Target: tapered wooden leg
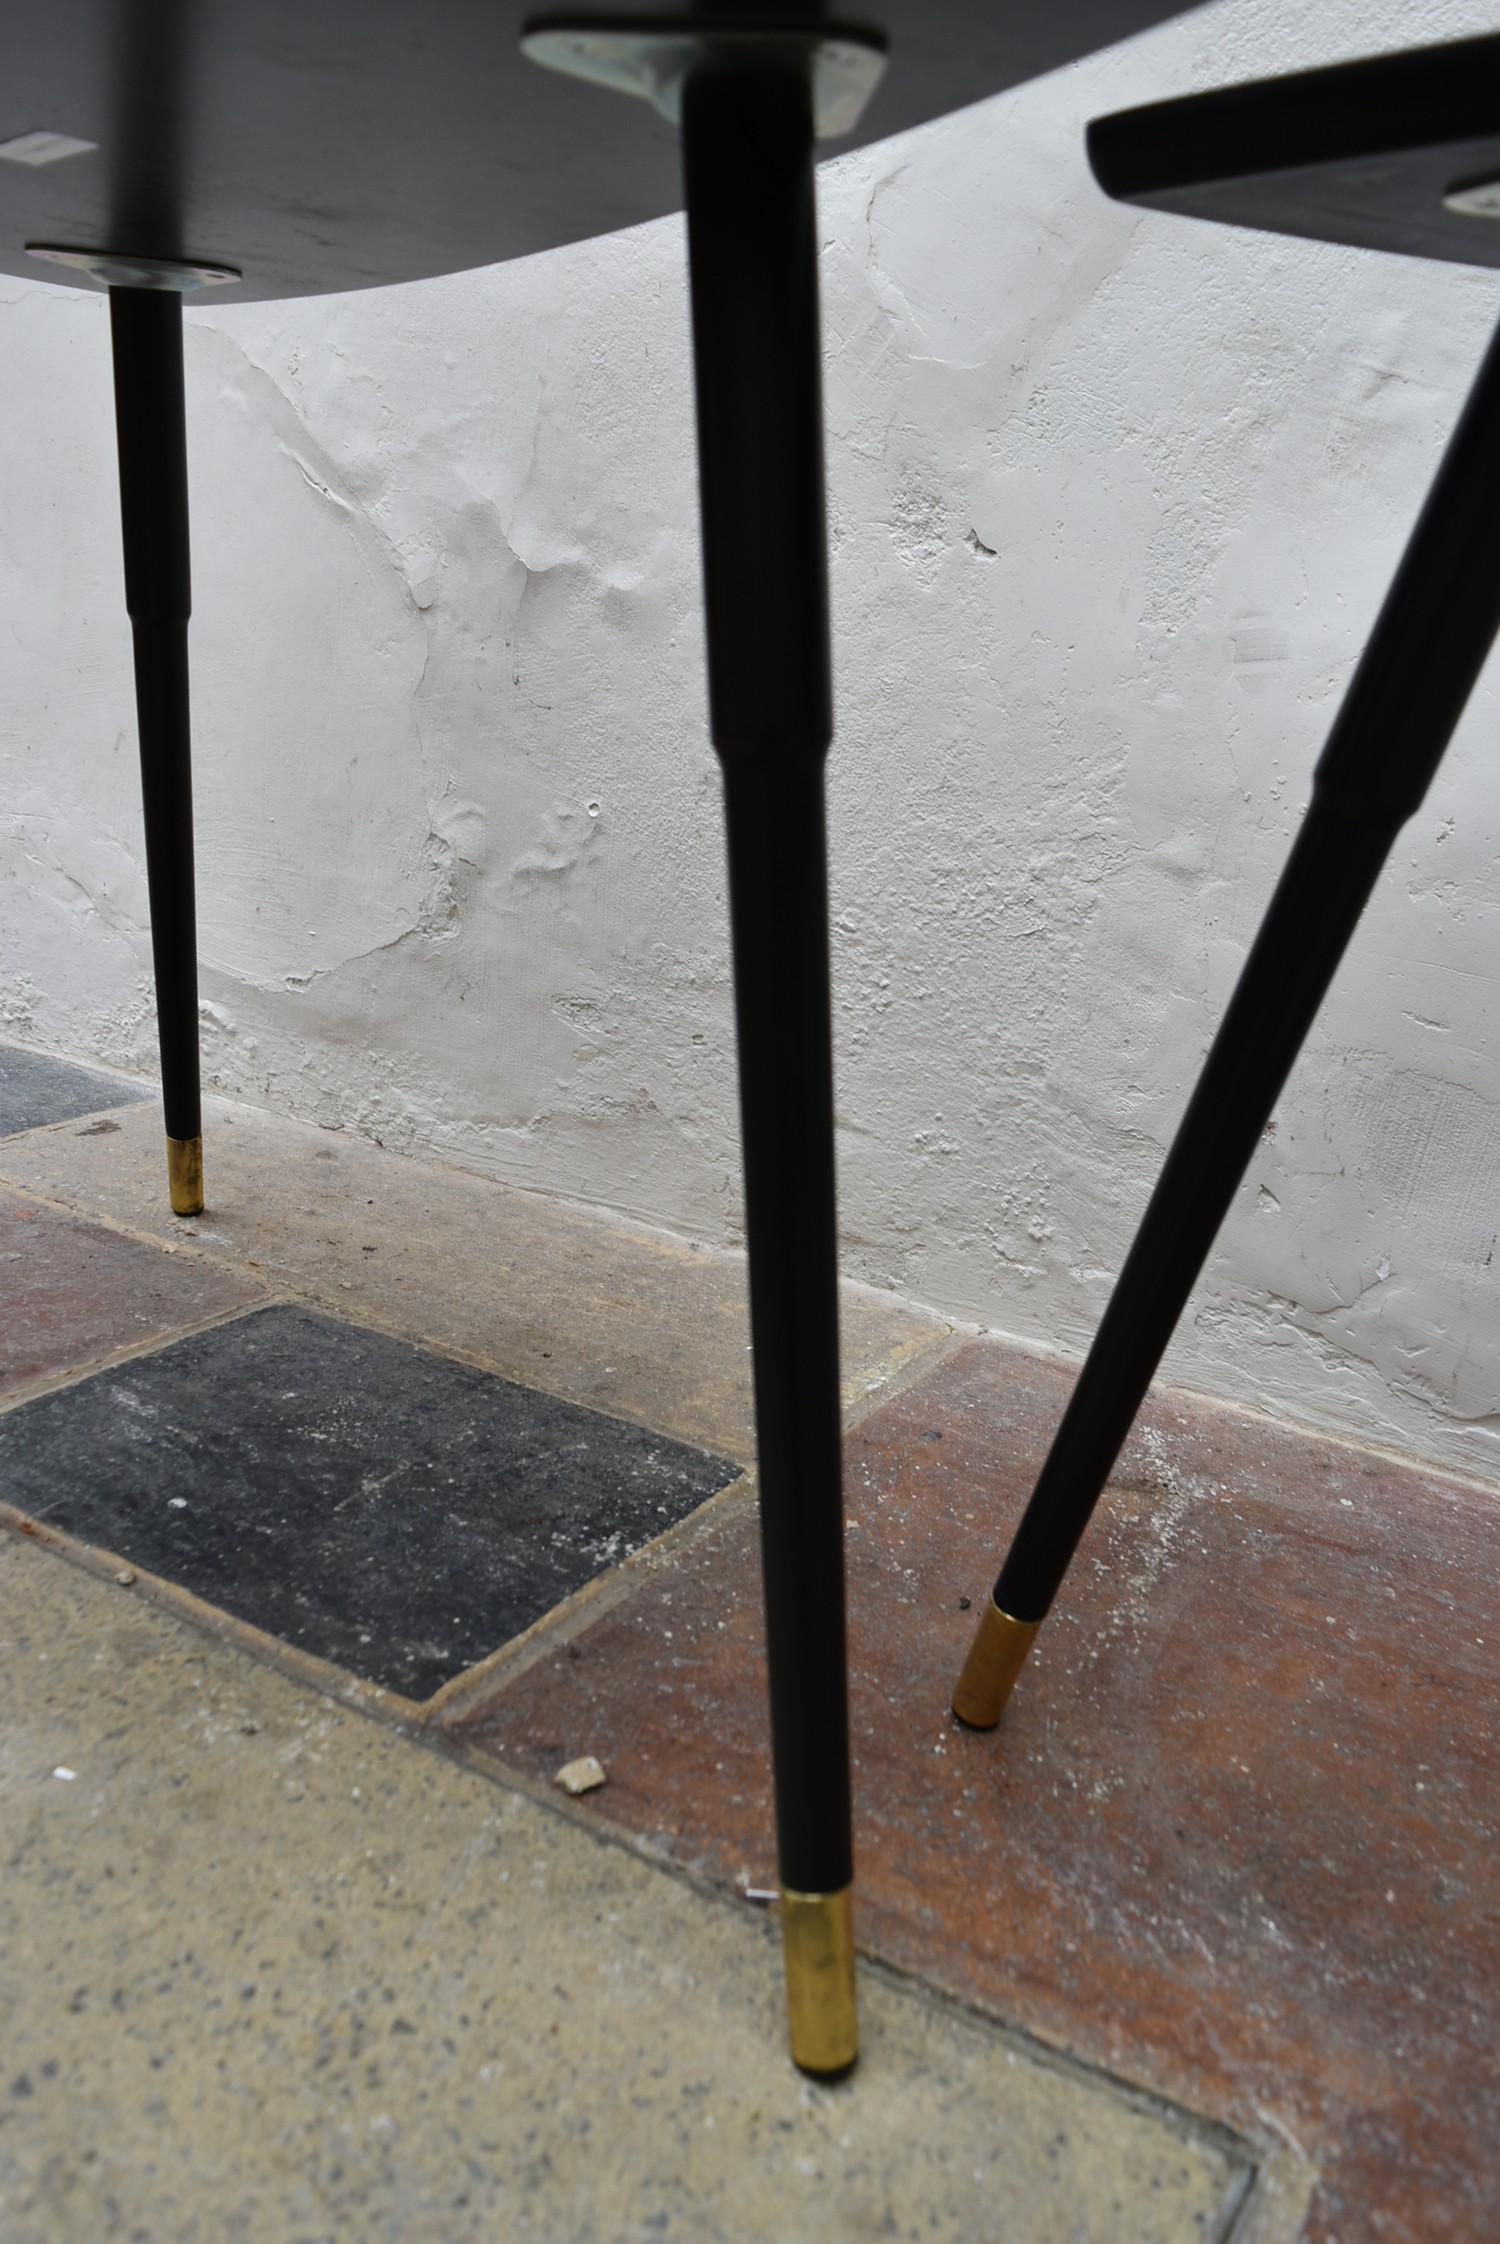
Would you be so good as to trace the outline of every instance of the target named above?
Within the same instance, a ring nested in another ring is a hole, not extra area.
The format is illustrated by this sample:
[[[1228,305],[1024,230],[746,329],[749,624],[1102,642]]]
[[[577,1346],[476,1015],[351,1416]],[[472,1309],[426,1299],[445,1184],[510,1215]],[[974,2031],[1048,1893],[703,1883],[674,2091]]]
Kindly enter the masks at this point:
[[[1500,343],[1491,345],[1315,774],[1310,807],[1003,1567],[954,1695],[954,1712],[978,1728],[997,1723],[1261,1135],[1401,826],[1419,807],[1500,627]]]
[[[175,288],[111,287],[110,298],[127,608],[132,622],[151,925],[171,1207],[178,1215],[196,1215],[203,1207],[203,1187],[187,638],[191,603],[182,348],[182,299]]]
[[[761,1519],[783,1932],[793,2058],[810,2073],[842,2073],[857,2057],[851,1912],[852,1856],[844,1614],[836,1248],[823,766],[832,728],[811,102],[805,69],[788,62],[707,61],[688,80],[681,100],[699,437],[711,727],[724,774],[741,1093]]]

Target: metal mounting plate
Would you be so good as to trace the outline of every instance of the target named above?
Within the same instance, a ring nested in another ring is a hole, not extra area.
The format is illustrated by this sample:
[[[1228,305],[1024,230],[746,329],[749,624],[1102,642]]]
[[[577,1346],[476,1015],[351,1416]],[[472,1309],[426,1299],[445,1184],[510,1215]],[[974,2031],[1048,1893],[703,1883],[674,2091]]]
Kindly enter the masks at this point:
[[[1443,198],[1443,208],[1454,215],[1492,220],[1500,219],[1500,179],[1492,175],[1482,180],[1469,182],[1451,189]]]
[[[242,271],[228,266],[181,262],[107,251],[41,243],[27,243],[27,256],[77,272],[108,287],[132,287],[189,294],[241,282]]]
[[[886,67],[887,56],[881,36],[864,28],[767,22],[712,24],[657,18],[632,26],[573,18],[534,19],[522,34],[521,49],[527,58],[545,68],[650,102],[670,123],[680,123],[681,89],[690,71],[707,58],[784,54],[804,62],[809,69],[816,139],[823,142],[854,130]]]

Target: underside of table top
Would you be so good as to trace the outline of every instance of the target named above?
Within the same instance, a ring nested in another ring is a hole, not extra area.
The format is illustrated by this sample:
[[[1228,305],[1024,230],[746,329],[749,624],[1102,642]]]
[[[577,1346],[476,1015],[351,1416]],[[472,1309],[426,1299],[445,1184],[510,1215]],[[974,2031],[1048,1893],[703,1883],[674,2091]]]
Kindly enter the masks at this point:
[[[98,144],[94,151],[35,168],[0,161],[0,271],[39,277],[25,244],[38,241],[147,257],[233,266],[245,276],[225,297],[243,301],[362,288],[492,264],[664,215],[681,205],[676,131],[645,104],[560,78],[524,60],[518,43],[531,9],[508,0],[7,0],[0,10],[0,143],[44,131]],[[989,96],[1183,11],[1173,0],[878,0],[837,19],[884,35],[891,62],[858,130],[834,150],[886,136]],[[809,6],[731,10],[698,0],[657,20],[835,24],[832,12]],[[585,11],[593,21],[639,22],[640,11],[607,2]]]
[[[1088,150],[1097,179],[1111,196],[1151,208],[1246,227],[1442,261],[1500,267],[1500,216],[1478,216],[1446,207],[1454,191],[1500,179],[1500,38],[1498,33],[1228,88],[1101,118],[1089,127]]]

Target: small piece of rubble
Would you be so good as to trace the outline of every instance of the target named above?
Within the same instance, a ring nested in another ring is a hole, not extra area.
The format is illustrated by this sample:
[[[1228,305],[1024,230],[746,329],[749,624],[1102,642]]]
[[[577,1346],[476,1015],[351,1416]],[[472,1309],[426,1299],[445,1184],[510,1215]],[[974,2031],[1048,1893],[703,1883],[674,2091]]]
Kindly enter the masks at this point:
[[[607,1781],[606,1771],[595,1757],[589,1755],[572,1760],[556,1771],[553,1781],[572,1796],[582,1795],[600,1787]]]

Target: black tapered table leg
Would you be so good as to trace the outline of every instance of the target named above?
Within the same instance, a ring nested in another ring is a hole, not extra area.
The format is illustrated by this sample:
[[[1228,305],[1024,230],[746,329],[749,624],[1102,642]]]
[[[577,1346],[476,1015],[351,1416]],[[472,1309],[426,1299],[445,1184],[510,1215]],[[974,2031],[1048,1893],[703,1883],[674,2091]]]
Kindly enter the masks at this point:
[[[110,287],[110,300],[127,610],[132,624],[149,895],[171,1207],[178,1215],[196,1215],[203,1207],[203,1187],[187,639],[191,607],[181,300],[176,288]]]
[[[1311,803],[975,1637],[952,1702],[961,1720],[986,1729],[998,1721],[1274,1106],[1402,824],[1420,805],[1500,627],[1500,340],[1489,349],[1315,773]]]
[[[845,1653],[833,1125],[823,767],[832,730],[812,120],[805,65],[707,61],[688,80],[681,100],[699,443],[711,729],[724,774],[741,1096],[761,1519],[782,1920],[792,2055],[805,2070],[843,2072],[857,2056],[851,1904],[853,1874]]]

